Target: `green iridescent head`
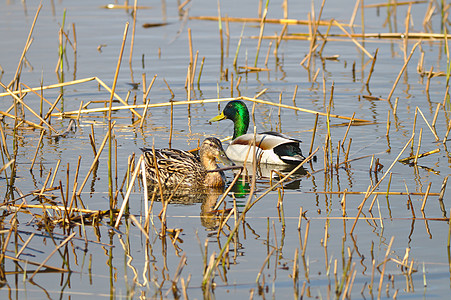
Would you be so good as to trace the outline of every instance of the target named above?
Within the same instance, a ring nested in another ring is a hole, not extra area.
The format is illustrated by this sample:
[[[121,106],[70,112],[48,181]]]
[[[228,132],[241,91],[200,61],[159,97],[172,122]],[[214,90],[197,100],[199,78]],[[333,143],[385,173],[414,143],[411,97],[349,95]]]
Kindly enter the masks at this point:
[[[237,100],[229,101],[221,114],[211,119],[210,118],[210,122],[218,121],[226,119],[231,119],[234,123],[234,132],[233,139],[234,139],[242,135],[246,134],[249,126],[249,112],[244,102]]]

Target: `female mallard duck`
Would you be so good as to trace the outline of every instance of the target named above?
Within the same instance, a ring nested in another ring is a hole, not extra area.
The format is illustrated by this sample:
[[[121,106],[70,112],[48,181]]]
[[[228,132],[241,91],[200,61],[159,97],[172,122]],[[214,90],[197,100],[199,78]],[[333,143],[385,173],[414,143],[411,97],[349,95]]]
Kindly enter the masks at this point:
[[[146,173],[148,184],[158,184],[159,179],[164,186],[169,186],[174,187],[180,184],[180,187],[200,187],[204,186],[215,187],[223,187],[225,182],[225,177],[222,171],[211,171],[217,169],[216,159],[225,164],[233,164],[228,158],[223,149],[220,141],[216,138],[211,137],[204,140],[200,147],[198,156],[186,151],[174,149],[155,149],[154,153],[152,149],[146,148],[141,148],[144,154]],[[156,162],[157,168],[154,167]]]
[[[276,132],[265,132],[256,135],[256,156],[260,163],[284,165],[300,164],[305,158],[302,154],[299,144],[301,141]],[[244,102],[237,100],[229,101],[221,114],[211,119],[210,122],[218,121],[226,119],[231,119],[234,123],[234,130],[233,139],[226,151],[227,156],[234,161],[243,162],[249,148],[252,148],[254,134],[246,134],[249,126],[249,112]],[[253,154],[253,150],[251,149],[248,156],[248,161],[252,162]]]

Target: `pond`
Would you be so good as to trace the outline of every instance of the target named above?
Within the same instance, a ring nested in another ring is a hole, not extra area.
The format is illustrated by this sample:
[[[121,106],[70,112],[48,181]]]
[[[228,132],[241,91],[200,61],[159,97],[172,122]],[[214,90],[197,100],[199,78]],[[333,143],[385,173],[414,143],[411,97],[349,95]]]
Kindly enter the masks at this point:
[[[449,146],[450,117],[449,78],[449,4],[432,1],[417,1],[394,4],[357,1],[326,2],[318,1],[186,1],[136,2],[118,3],[61,0],[42,4],[7,0],[0,11],[0,95],[2,167],[0,185],[2,193],[0,295],[6,299],[79,298],[83,297],[114,298],[289,298],[444,298],[450,293],[451,279],[449,224],[450,197],[446,187],[451,165]],[[250,132],[276,131],[300,140],[304,156],[314,155],[299,170],[264,164],[247,167],[232,186],[239,169],[225,170],[226,182],[224,189],[204,189],[164,193],[162,198],[158,187],[145,192],[138,164],[142,147],[193,150],[207,137],[220,138],[226,149],[234,129],[232,120],[209,123],[233,99],[241,99],[251,112]]]

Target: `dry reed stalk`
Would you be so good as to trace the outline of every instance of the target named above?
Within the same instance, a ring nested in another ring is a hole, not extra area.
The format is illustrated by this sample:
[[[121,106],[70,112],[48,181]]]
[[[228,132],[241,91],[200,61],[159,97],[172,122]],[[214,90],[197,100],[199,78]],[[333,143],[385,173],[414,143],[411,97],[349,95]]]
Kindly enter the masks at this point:
[[[398,160],[399,158],[414,138],[414,133],[412,136],[395,159],[382,177],[371,190],[367,193],[359,206],[360,207],[350,232],[351,235],[356,225],[364,205],[364,204],[368,198],[377,188],[382,181],[383,181],[387,174],[389,174],[391,170]]]
[[[59,95],[55,101],[51,106],[46,114],[44,118],[44,120],[46,120],[50,117],[52,112],[56,107],[57,103],[58,105],[59,100],[61,100],[63,95],[61,94],[59,94]],[[57,110],[59,110],[58,107]]]
[[[287,32],[287,28],[288,24],[284,24],[284,25],[280,33],[279,37],[276,41],[274,52],[274,55],[277,57],[279,47],[283,37],[286,33]],[[269,52],[272,42],[271,42],[268,51],[268,55],[269,53]]]
[[[378,195],[376,193],[375,196],[374,196],[372,201],[368,210],[371,214],[372,210],[374,204],[377,199]]]
[[[250,210],[250,208],[254,205],[271,191],[280,184],[281,184],[304,165],[307,162],[314,156],[319,149],[319,147],[317,147],[315,151],[308,156],[304,161],[297,166],[281,179],[276,183],[272,185],[264,192],[249,205],[249,207],[245,207],[244,211],[243,209],[243,214]]]
[[[48,101],[44,96],[43,98],[43,92],[41,89],[40,93],[38,93],[34,90],[31,90],[32,94],[33,93],[40,98],[40,114],[42,117],[42,108],[43,102],[44,100],[47,104],[52,105],[52,103]],[[30,87],[23,83],[20,83],[20,86],[22,86],[26,88],[26,89],[30,89]],[[13,105],[6,111],[8,112],[14,108],[14,105]],[[41,81],[41,86],[43,85]],[[60,111],[58,108],[56,109],[59,111]],[[44,119],[46,119],[45,117]]]
[[[360,0],[356,0],[356,3],[355,3],[353,11],[350,19],[349,24],[348,26],[352,28],[354,25],[354,23],[357,12],[358,9],[360,4]]]
[[[399,1],[386,3],[368,4],[363,7],[368,8],[375,8],[386,7],[397,6],[410,5],[415,4],[428,3],[428,1],[422,0],[417,0],[413,1]]]
[[[202,59],[200,68],[198,76],[197,84],[198,88],[200,85],[200,81],[202,73],[205,60],[205,55]]]
[[[32,122],[21,118],[10,114],[2,111],[0,111],[0,114],[11,118],[12,119],[17,121],[17,123],[24,123],[28,125],[38,129],[45,130],[45,128],[44,127]]]
[[[130,23],[126,22],[123,34],[123,37],[121,47],[119,54],[115,72],[113,83],[110,93],[108,116],[108,127],[109,135],[108,133],[109,138],[108,139],[109,143],[108,152],[108,178],[109,188],[110,208],[112,208],[113,198],[113,189],[112,170],[113,166],[112,165],[112,142],[113,138],[112,133],[112,108],[113,100],[116,88],[117,80],[119,72],[121,66],[122,58],[125,46],[126,39],[128,31],[129,24]],[[133,47],[132,47],[130,56],[132,52]],[[136,6],[136,0],[135,1]],[[136,15],[136,9],[135,12]]]
[[[298,220],[298,226],[297,228],[300,233],[301,225],[303,211],[303,207],[301,206],[300,208]]]
[[[147,102],[146,101],[145,92],[147,88],[146,75],[146,73],[142,73],[142,82],[143,98],[143,103]]]
[[[273,248],[270,253],[269,253],[265,259],[259,272],[257,275],[256,282],[257,285],[261,285],[259,284],[259,280],[260,278],[262,273],[265,266],[268,262],[269,259],[276,249],[277,248]]]
[[[312,22],[307,20],[287,19],[270,19],[266,18],[264,22],[270,24],[277,24],[300,25],[305,25],[309,26]],[[222,17],[221,20],[229,22],[242,22],[257,23],[261,23],[262,19],[260,15],[258,18],[251,18],[229,17]],[[189,19],[197,20],[212,21],[218,21],[218,16],[190,16]],[[319,26],[329,26],[329,21],[319,21]],[[339,23],[340,25],[345,26],[350,26],[344,23]]]
[[[283,104],[280,104],[267,101],[258,99],[255,99],[259,97],[256,96],[255,98],[244,97],[238,97],[237,99],[251,101],[256,103],[269,105],[274,106],[279,106],[283,108],[286,108],[304,112],[316,114],[324,116],[328,115],[327,113],[324,113],[296,107]],[[333,114],[329,114],[330,118],[336,118],[350,120],[352,119],[357,122],[370,122],[367,120],[359,119],[348,117],[341,116]]]
[[[157,75],[156,73],[152,79],[151,83],[149,85],[146,90],[146,92],[143,97],[143,103],[145,103],[147,98],[149,95],[151,89],[157,77]]]
[[[12,93],[16,95],[22,93],[26,93],[35,91],[39,91],[40,92],[44,90],[58,88],[87,82],[95,80],[97,80],[97,77],[88,77],[90,78],[86,78],[67,82],[50,85],[41,87],[37,87],[28,89],[23,89],[20,91],[12,91]],[[0,97],[8,96],[11,94],[8,92],[3,92],[5,93],[0,93]]]
[[[187,88],[187,100],[188,102],[191,101],[191,83],[190,85],[191,80],[192,68],[192,64],[190,63],[187,70],[186,82],[185,83],[185,88]],[[188,111],[190,110],[190,106],[188,103]]]
[[[37,155],[41,142],[42,142],[45,131],[46,130],[42,130],[40,136],[38,143],[36,147],[36,150],[29,170],[32,171]]]
[[[439,137],[437,135],[435,130],[431,126],[425,117],[421,110],[421,109],[418,108],[418,110],[423,119],[430,130],[434,136],[437,142],[438,140],[439,142]]]
[[[131,70],[132,62],[132,58],[134,46],[135,32],[136,24],[137,6],[137,0],[134,1],[133,12],[133,18],[132,33],[130,47],[129,64]]]
[[[187,32],[188,32],[189,49],[190,59],[190,63],[192,66],[193,62],[193,48],[192,41],[191,28],[188,28]]]
[[[273,41],[270,41],[269,43],[267,52],[264,65],[267,67],[269,59],[269,56]],[[277,51],[275,50],[274,50],[275,52]]]
[[[172,106],[171,104],[170,120],[170,129],[169,141],[168,143],[170,148],[172,143],[173,127],[173,102],[171,101]]]
[[[323,8],[324,8],[325,0],[323,0],[320,9],[317,20],[315,18],[314,2],[311,2],[311,6],[312,24],[308,26],[312,26],[310,40],[310,48],[308,56],[307,69],[310,69],[311,59],[313,55],[313,51],[317,48],[317,39],[318,29],[322,14]]]
[[[328,40],[330,30],[332,26],[333,20],[330,20],[326,33],[323,38],[324,39],[320,49],[318,52],[318,55],[321,56],[322,56],[323,51],[326,44]]]
[[[15,162],[15,159],[11,159],[10,161],[3,165],[0,169],[0,174],[4,171],[12,164]]]
[[[239,76],[237,82],[235,86],[236,89],[239,93],[239,97],[240,95],[239,87],[242,79],[242,78],[243,77]]]
[[[258,42],[257,47],[256,56],[254,64],[254,67],[257,67],[258,60],[259,54],[260,49],[261,45],[262,38],[265,25],[266,16],[268,11],[268,8],[269,0],[267,0],[266,3],[265,8],[262,15],[260,23],[260,30]]]
[[[386,137],[389,137],[390,123],[390,112],[388,109],[387,114],[386,130]]]
[[[14,257],[6,255],[4,255],[4,258],[11,260],[15,262],[20,262],[24,264],[28,264],[36,266],[45,267],[47,270],[48,268],[47,272],[51,270],[58,272],[69,272],[69,270],[63,269],[60,268],[47,265],[44,264],[41,266],[42,263],[34,262],[27,259],[21,259]]]
[[[194,62],[192,66],[191,83],[190,83],[193,88],[193,84],[195,76],[195,75],[197,64],[199,52],[199,50],[197,50],[196,53],[194,60]]]
[[[175,97],[175,96],[172,90],[169,85],[165,79],[164,77],[163,80],[165,83],[168,89],[171,94],[171,99]],[[152,104],[151,107],[153,107]],[[137,108],[139,107],[138,105]]]
[[[298,293],[298,283],[299,277],[298,258],[298,248],[295,248],[295,252],[294,256],[293,265],[292,269],[293,269],[292,273],[292,277],[294,289],[296,294]]]
[[[145,229],[142,227],[140,223],[133,214],[130,214],[129,216],[130,218],[140,230],[145,236],[147,240],[148,238],[149,240],[149,236]],[[138,167],[137,169],[139,169]]]
[[[33,273],[29,279],[31,281],[33,281],[33,278],[36,274],[45,264],[60,248],[66,244],[75,236],[76,232],[74,232],[69,236],[52,251],[49,255],[38,267]]]
[[[109,92],[115,96],[113,97],[120,101],[123,105],[127,105],[129,104],[120,97],[99,78],[98,77],[94,77],[95,80],[101,85]],[[138,113],[132,108],[130,110],[133,114],[139,118],[141,118],[141,115]]]
[[[399,162],[403,163],[407,163],[411,160],[417,158],[415,157],[420,158],[428,156],[432,154],[439,153],[440,151],[440,149],[438,147],[437,149],[426,152],[421,154],[415,155],[410,156],[406,158],[400,159]]]
[[[35,233],[32,233],[17,253],[15,257],[15,258],[19,258],[19,257],[22,253],[27,247],[28,245],[31,241],[31,240],[35,235]]]
[[[405,33],[403,38],[404,42],[403,52],[404,54],[404,59],[406,62],[407,54],[407,48],[409,36],[409,25],[411,17],[411,5],[410,3],[406,14],[405,23],[404,21],[405,29]]]
[[[430,81],[433,75],[433,66],[431,66],[431,68],[427,77],[426,87],[425,90],[427,95],[429,95],[429,93]]]
[[[426,203],[427,198],[429,194],[430,189],[432,184],[432,182],[430,182],[428,186],[422,202],[421,211],[424,212],[424,210]]]
[[[230,93],[231,95],[229,96],[233,97],[233,90],[234,80],[233,73],[231,73],[230,86]]]
[[[315,111],[296,107],[283,104],[275,103],[263,100],[257,99],[262,94],[267,91],[265,89],[258,94],[253,98],[241,96],[240,97],[230,98],[206,99],[202,100],[180,101],[173,102],[173,105],[184,105],[212,103],[222,102],[234,100],[245,100],[257,103],[291,109],[304,112],[322,115],[322,116],[326,116],[328,114],[324,113]],[[112,107],[112,111],[127,109],[144,108],[146,105],[124,105],[126,106]],[[59,117],[67,117],[71,115],[78,114],[78,110],[69,112],[59,113],[52,114],[52,116]],[[104,112],[109,110],[106,108],[99,108],[95,109],[90,109],[82,110],[81,113],[85,113]],[[162,103],[150,104],[148,108],[164,107],[172,105],[170,102],[164,102]],[[333,114],[330,114],[329,117],[349,120],[353,119],[350,117],[342,116]],[[354,122],[371,122],[367,120],[354,118]],[[165,79],[163,79],[171,92],[170,88]],[[175,95],[172,93],[173,97]]]
[[[147,114],[148,109],[150,102],[150,98],[146,101],[146,105],[144,109],[143,114],[140,121],[139,128],[142,128],[143,126],[144,121]]]
[[[406,199],[408,199],[407,204],[409,208],[410,205],[412,216],[412,218],[415,219],[416,217],[414,208],[413,204],[411,200],[410,194],[406,183],[404,179],[404,183],[406,190],[408,198]]]
[[[372,74],[374,70],[375,63],[376,61],[379,48],[377,48],[375,52],[374,57],[372,60],[372,62],[370,70],[366,81],[366,85],[369,85],[369,82],[371,78]]]
[[[346,285],[344,290],[342,294],[342,300],[348,299],[350,295],[348,295],[349,286],[351,281],[351,277],[354,272],[356,263],[354,262],[352,265],[351,269],[344,279],[346,280]]]
[[[419,151],[421,146],[422,134],[422,128],[420,128],[419,138],[418,143],[417,149],[414,160],[414,164],[416,165],[418,160]]]
[[[32,109],[20,98],[15,94],[1,82],[0,81],[0,86],[6,90],[15,100],[26,108],[36,117],[51,130],[58,134],[58,131],[57,131],[46,121],[38,114]]]
[[[391,98],[398,83],[408,64],[417,46],[421,44],[422,40],[419,40],[413,47],[408,57],[405,61],[405,62],[398,75],[389,94],[387,98],[387,101],[390,101]]]
[[[439,110],[441,106],[441,103],[437,103],[437,105],[434,115],[433,119],[431,123],[431,127],[432,127],[435,133],[436,133],[436,129],[435,126],[437,119]]]
[[[304,240],[302,244],[302,251],[301,256],[304,257],[305,257],[306,247],[309,233],[310,221],[311,220],[308,220],[306,226],[305,231]]]
[[[140,157],[136,165],[137,166],[134,171],[130,182],[125,196],[116,220],[114,227],[118,228],[120,222],[123,214],[127,205],[129,197],[133,188],[135,180],[138,174],[141,169],[141,163],[143,160],[143,155],[140,155]],[[147,200],[148,199],[144,200],[147,201]],[[143,232],[145,232],[144,229]]]
[[[347,192],[347,188],[343,191],[343,195],[341,200],[340,203],[342,207],[342,216],[345,217],[346,215],[346,197],[348,190]]]
[[[445,144],[448,138],[448,136],[451,130],[451,119],[448,124],[448,127],[444,137],[442,143]],[[3,140],[3,135],[2,138]]]
[[[383,263],[383,267],[382,269],[378,290],[378,299],[382,298],[381,297],[382,287],[383,279],[385,271],[386,263],[389,260],[387,259],[390,252],[391,248],[392,245],[394,240],[394,236],[392,236],[392,237],[387,248],[387,249]]]
[[[354,116],[355,116],[355,112],[354,112],[349,122],[344,136],[342,140],[342,145],[344,145],[346,139],[350,128],[353,122]]]
[[[372,61],[374,58],[359,42],[350,34],[345,30],[343,26],[336,21],[334,19],[334,24],[338,26],[351,40],[359,49],[361,49]]]
[[[26,41],[25,46],[23,50],[14,76],[12,80],[8,85],[8,89],[9,88],[14,85],[14,83],[18,84],[18,82],[20,75],[22,69],[23,63],[22,63],[25,58],[26,53],[32,40],[32,35],[38,16],[40,11],[42,7],[42,2],[38,7],[33,21]]]
[[[111,131],[113,128],[115,124],[115,122],[113,122],[111,126],[111,130],[108,130],[106,135],[97,153],[86,176],[77,193],[77,195],[78,197],[81,193],[89,177],[89,176],[97,163],[101,153],[102,153],[103,149],[107,142],[111,133]]]
[[[109,91],[110,93],[108,117],[109,121],[111,121],[111,111],[113,99],[114,98],[117,81],[122,60],[122,58],[125,46],[126,37],[128,30],[129,24],[130,23],[126,22],[124,30],[122,43],[120,51],[118,58],[117,64],[113,81],[113,84],[111,90]]]

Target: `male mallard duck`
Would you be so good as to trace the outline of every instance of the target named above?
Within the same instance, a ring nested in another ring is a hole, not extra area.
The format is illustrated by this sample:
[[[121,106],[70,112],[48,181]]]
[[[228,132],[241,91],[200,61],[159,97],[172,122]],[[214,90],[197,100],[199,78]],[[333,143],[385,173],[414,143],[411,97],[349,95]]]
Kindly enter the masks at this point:
[[[223,149],[220,141],[216,138],[211,137],[204,140],[200,147],[198,156],[186,151],[174,149],[155,149],[155,158],[153,150],[148,148],[141,148],[144,154],[144,158],[146,170],[146,176],[149,184],[158,184],[158,175],[161,183],[165,186],[176,187],[179,183],[181,187],[200,187],[204,186],[215,187],[223,187],[225,182],[225,177],[223,171],[213,172],[208,172],[217,169],[216,159],[226,164],[233,164],[228,158]],[[157,176],[155,165],[155,160],[159,171]]]
[[[302,154],[299,144],[301,141],[277,132],[265,132],[256,135],[256,156],[260,163],[284,165],[291,164],[300,164],[305,158]],[[247,152],[253,143],[254,134],[246,134],[249,126],[249,112],[244,102],[237,100],[229,101],[221,114],[211,119],[210,122],[218,121],[226,119],[231,119],[234,123],[234,130],[233,139],[226,151],[227,156],[234,161],[243,162]],[[251,149],[248,156],[248,161],[252,161],[253,154],[253,150]]]

